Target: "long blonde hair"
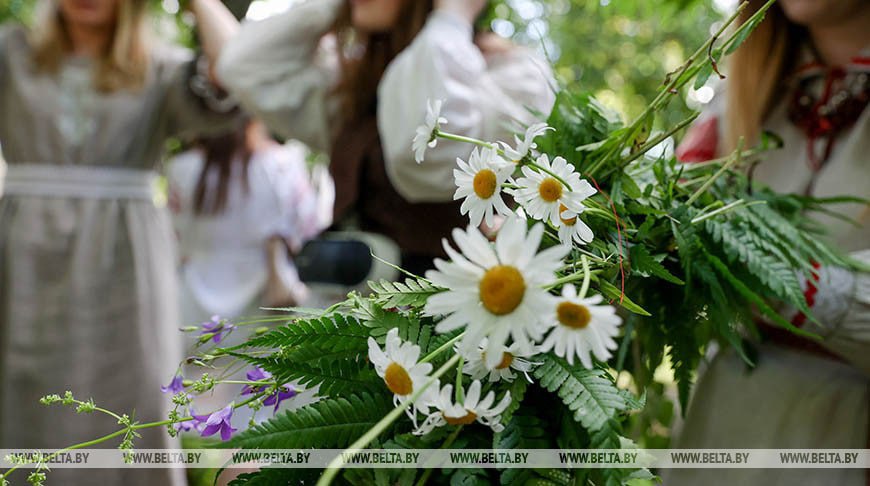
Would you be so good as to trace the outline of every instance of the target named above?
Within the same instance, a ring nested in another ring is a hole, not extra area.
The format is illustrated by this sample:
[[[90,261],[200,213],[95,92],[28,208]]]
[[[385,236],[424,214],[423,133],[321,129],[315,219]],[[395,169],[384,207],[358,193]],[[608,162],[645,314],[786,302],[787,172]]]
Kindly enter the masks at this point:
[[[729,151],[734,150],[740,137],[744,137],[747,143],[751,145],[758,141],[764,120],[780,100],[785,79],[793,71],[801,44],[808,36],[804,28],[793,23],[785,15],[779,4],[773,4],[765,18],[734,54],[729,61],[729,71],[724,150]],[[765,0],[749,0],[749,6],[741,13],[740,21],[745,22],[764,4]]]
[[[147,5],[146,0],[119,0],[118,6],[117,19],[113,29],[111,41],[96,66],[95,85],[96,89],[103,92],[111,92],[123,89],[136,90],[142,87],[145,80],[149,62],[145,29]],[[57,0],[44,0],[41,5],[31,35],[35,64],[40,71],[52,73],[56,73],[63,59],[71,50],[71,40]]]

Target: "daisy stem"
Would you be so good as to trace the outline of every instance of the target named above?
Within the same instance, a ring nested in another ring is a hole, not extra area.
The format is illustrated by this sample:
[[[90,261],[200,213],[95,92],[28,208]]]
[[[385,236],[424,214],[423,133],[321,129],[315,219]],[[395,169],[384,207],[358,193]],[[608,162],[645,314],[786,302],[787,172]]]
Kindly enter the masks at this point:
[[[591,273],[589,266],[589,262],[586,255],[581,255],[581,262],[584,276],[583,280],[579,294],[579,298],[581,299],[585,298],[589,288]]]
[[[574,191],[571,187],[563,178],[556,174],[552,171],[541,166],[534,162],[529,161],[524,164],[549,175],[558,181],[562,184],[567,188],[569,192]]]
[[[487,148],[500,150],[500,155],[504,155],[502,151],[495,145],[484,141],[447,132],[441,131],[440,128],[437,132],[437,137],[442,138],[447,140],[451,140],[476,145]]]
[[[455,398],[458,403],[464,404],[464,392],[462,388],[462,378],[463,376],[462,369],[464,365],[464,358],[460,354],[460,358],[457,365],[457,372],[455,388]]]
[[[551,290],[562,285],[580,280],[585,280],[587,277],[586,272],[580,271],[582,272],[576,272],[561,278],[557,280],[550,285],[546,287],[547,290]],[[589,271],[589,275],[597,274],[600,271]],[[582,257],[586,258],[586,255],[582,255]]]
[[[460,424],[448,437],[439,449],[446,449],[451,446],[458,436],[462,430],[464,426]],[[433,469],[428,467],[416,484],[416,486],[424,486],[428,480],[432,473]]]
[[[420,363],[424,363],[429,361],[442,352],[446,349],[448,349],[454,344],[458,341],[464,336],[465,332],[459,334],[435,350],[430,353],[420,360]]]
[[[685,204],[689,206],[709,189],[715,181],[725,173],[733,166],[739,164],[742,159],[742,152],[744,143],[744,139],[741,137],[738,141],[737,149],[732,156],[732,159],[727,162],[715,173],[698,189],[690,197]]]
[[[416,402],[427,388],[436,382],[439,378],[456,364],[461,357],[457,353],[442,366],[417,390],[416,389],[410,399],[397,406],[354,443],[331,461],[315,486],[328,486],[345,464],[343,458],[347,456],[358,452],[376,438],[404,413],[405,409],[410,405]]]

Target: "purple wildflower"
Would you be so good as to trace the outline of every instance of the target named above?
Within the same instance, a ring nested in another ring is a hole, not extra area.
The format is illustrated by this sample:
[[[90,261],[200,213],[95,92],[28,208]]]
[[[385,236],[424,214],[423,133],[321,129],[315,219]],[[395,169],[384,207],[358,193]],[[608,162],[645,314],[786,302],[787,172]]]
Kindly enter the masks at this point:
[[[174,395],[179,393],[184,390],[183,379],[181,375],[176,375],[172,380],[169,385],[165,386],[161,386],[161,393],[168,393],[170,392]]]
[[[201,432],[201,437],[207,437],[215,434],[219,432],[223,441],[229,440],[233,432],[237,430],[231,426],[231,420],[233,412],[233,403],[223,409],[215,412],[208,416],[205,421],[205,426]],[[194,419],[201,419],[206,417],[201,416]]]
[[[177,432],[185,432],[193,430],[201,431],[210,417],[207,415],[196,415],[191,408],[190,412],[192,420],[181,421],[172,425]]]
[[[272,378],[272,374],[259,367],[257,367],[246,373],[247,379],[250,381],[258,382],[267,380]],[[248,395],[262,391],[265,387],[265,385],[257,386],[245,385],[242,390],[242,395]]]
[[[210,320],[201,324],[201,336],[211,334],[213,343],[220,343],[223,339],[235,326],[227,320],[219,317],[221,316],[213,315]]]
[[[278,388],[276,392],[268,396],[263,402],[264,405],[269,406],[274,405],[274,412],[276,412],[281,402],[292,397],[296,396],[297,392],[293,387],[289,387],[285,385]],[[273,375],[259,367],[257,367],[246,373],[247,379],[254,382],[260,382],[271,379]],[[242,390],[242,395],[247,395],[260,392],[266,389],[266,385],[259,385],[255,386],[249,385],[245,385]]]
[[[176,432],[187,432],[192,430],[196,428],[195,419],[194,421],[190,421],[176,422],[173,426]]]
[[[273,413],[276,413],[281,402],[282,401],[287,399],[292,398],[297,395],[297,391],[293,387],[281,386],[276,393],[269,396],[263,403],[264,405],[269,406],[274,404],[274,409]]]

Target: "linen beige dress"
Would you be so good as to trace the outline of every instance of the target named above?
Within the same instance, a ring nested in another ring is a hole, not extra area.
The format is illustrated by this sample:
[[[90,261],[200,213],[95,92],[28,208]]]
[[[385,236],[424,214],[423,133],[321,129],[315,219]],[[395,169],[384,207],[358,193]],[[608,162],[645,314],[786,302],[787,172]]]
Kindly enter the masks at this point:
[[[93,398],[98,406],[120,413],[134,414],[140,423],[165,419],[170,399],[159,391],[172,378],[182,356],[177,314],[174,241],[167,209],[155,205],[151,183],[167,137],[216,126],[231,118],[208,107],[205,97],[194,96],[195,64],[186,52],[169,49],[154,50],[144,89],[102,94],[91,89],[92,62],[85,58],[69,58],[56,76],[36,73],[24,30],[7,26],[0,28],[0,144],[9,167],[0,207],[0,448],[56,448],[99,437],[120,428],[114,420],[98,414],[77,416],[72,408],[40,405],[38,401],[43,395],[71,390],[78,399]],[[48,485],[149,485],[184,484],[183,469],[146,470],[56,469],[49,473]],[[177,448],[181,445],[162,428],[143,431],[136,448]],[[118,440],[99,447],[116,448]]]
[[[732,348],[715,354],[701,372],[690,402],[685,423],[674,439],[674,448],[841,449],[867,449],[870,428],[870,274],[839,272],[835,284],[838,288],[811,308],[823,326],[804,325],[824,338],[821,344],[840,359],[835,360],[768,341],[759,345],[756,367],[750,371]],[[789,91],[765,122],[765,129],[780,135],[785,143],[782,149],[773,152],[755,169],[755,178],[779,192],[802,194],[809,189],[815,197],[856,196],[870,200],[870,109],[865,108],[854,125],[837,137],[829,160],[817,173],[810,169],[807,136],[788,119]],[[662,471],[664,485],[829,486],[867,486],[870,471],[859,469],[790,469],[673,469]],[[847,204],[835,206],[842,215],[858,223],[853,225],[824,214],[812,215],[827,229],[830,240],[857,259],[870,264],[870,207],[865,204]],[[693,145],[688,138],[696,138],[695,145],[682,153],[690,153],[692,148],[717,153],[717,121],[709,118],[697,124],[711,132],[706,137],[691,133],[684,144]],[[870,58],[864,55],[847,68],[847,80],[856,84],[866,82]],[[725,111],[721,95],[708,114],[715,118]],[[811,87],[820,88],[824,79],[820,76]],[[822,150],[822,140],[813,148]]]

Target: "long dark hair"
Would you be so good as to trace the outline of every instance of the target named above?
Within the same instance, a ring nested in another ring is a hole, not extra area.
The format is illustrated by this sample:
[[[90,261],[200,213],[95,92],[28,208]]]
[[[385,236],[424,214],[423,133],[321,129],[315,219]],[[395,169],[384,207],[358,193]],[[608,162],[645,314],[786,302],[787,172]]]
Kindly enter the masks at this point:
[[[248,146],[247,139],[247,131],[250,121],[239,122],[235,130],[216,136],[198,138],[193,145],[204,152],[204,163],[194,193],[194,214],[206,214],[211,215],[218,214],[226,209],[230,183],[235,169],[241,172],[244,192],[249,192],[248,169],[252,153]],[[217,174],[216,181],[212,174]]]
[[[400,22],[388,32],[369,34],[363,33],[353,28],[351,20],[351,9],[349,1],[343,8],[334,26],[333,30],[339,42],[341,77],[335,91],[341,98],[345,122],[357,122],[373,113],[376,106],[378,85],[389,63],[410,44],[423,27],[434,7],[433,0],[405,0],[399,14]],[[357,47],[352,51],[362,53],[357,57],[350,57],[344,49],[351,45]]]

